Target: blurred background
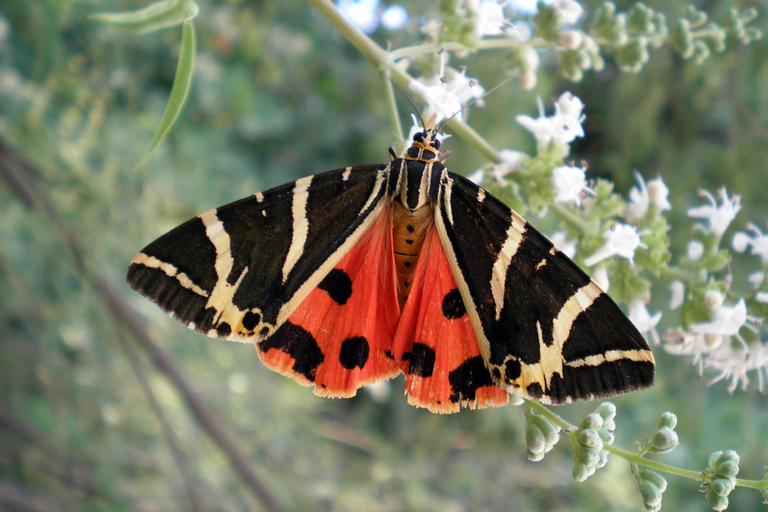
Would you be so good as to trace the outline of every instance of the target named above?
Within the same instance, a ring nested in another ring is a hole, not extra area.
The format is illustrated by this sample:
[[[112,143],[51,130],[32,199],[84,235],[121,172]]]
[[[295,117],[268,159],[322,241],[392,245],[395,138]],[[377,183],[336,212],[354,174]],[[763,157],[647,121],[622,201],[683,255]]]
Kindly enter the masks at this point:
[[[263,367],[251,346],[207,339],[180,326],[124,284],[129,260],[151,240],[200,212],[306,175],[350,165],[388,161],[387,148],[395,143],[382,101],[382,80],[370,64],[313,9],[302,1],[202,1],[196,21],[198,52],[192,91],[177,124],[146,166],[134,168],[148,147],[168,99],[178,58],[179,27],[140,36],[101,26],[87,18],[94,12],[139,8],[147,1],[3,0],[0,11],[0,510],[214,511],[276,510],[563,511],[644,510],[626,462],[616,457],[583,484],[573,482],[567,438],[539,463],[525,458],[523,407],[468,411],[444,418],[406,405],[402,377],[349,400],[326,400]],[[497,148],[535,152],[533,136],[514,121],[517,114],[535,115],[537,94],[551,111],[550,99],[569,89],[586,103],[585,137],[574,142],[571,157],[589,161],[589,176],[609,178],[624,196],[634,184],[633,169],[650,179],[660,174],[671,191],[670,236],[675,255],[685,250],[693,223],[685,212],[699,203],[698,188],[741,194],[743,207],[732,229],[743,229],[748,220],[765,228],[768,210],[768,41],[734,47],[698,66],[666,47],[651,51],[650,63],[638,74],[620,73],[608,54],[605,69],[574,84],[562,78],[545,51],[536,88],[524,92],[514,80],[486,98],[486,108],[471,108],[469,123]],[[681,445],[662,461],[698,471],[714,450],[734,449],[742,454],[741,477],[760,479],[768,462],[768,400],[752,388],[730,395],[723,383],[709,387],[687,360],[657,351],[657,385],[648,391],[617,397],[617,445],[629,449],[652,433],[662,411],[678,414]],[[420,26],[439,13],[438,2],[402,2],[411,18],[400,30],[374,29],[372,39],[395,48],[423,41]],[[693,481],[670,477],[664,510],[709,510]],[[467,57],[468,73],[489,88],[504,79],[497,53]],[[451,171],[466,175],[488,162],[456,137],[449,140]],[[731,510],[766,510],[758,493],[738,488],[731,496]],[[761,269],[753,256],[733,263],[734,286],[746,288],[746,274]],[[556,412],[575,424],[598,404],[558,407]],[[687,3],[657,1],[648,4],[676,20]],[[740,3],[714,0],[700,4],[714,18]],[[665,283],[658,283],[650,311],[666,310]],[[408,102],[401,101],[401,118],[410,126]],[[581,1],[588,17],[601,2]],[[765,3],[756,24],[766,31]],[[677,325],[671,312],[658,327]]]

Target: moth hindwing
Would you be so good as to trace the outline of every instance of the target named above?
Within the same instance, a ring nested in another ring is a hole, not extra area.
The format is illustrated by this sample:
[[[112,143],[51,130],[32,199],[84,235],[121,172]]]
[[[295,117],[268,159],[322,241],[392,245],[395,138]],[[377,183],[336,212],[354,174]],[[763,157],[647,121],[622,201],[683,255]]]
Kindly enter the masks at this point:
[[[508,392],[547,403],[561,403],[619,393],[652,385],[654,359],[644,340],[620,309],[586,274],[516,213],[472,182],[450,172],[438,161],[439,144],[432,129],[418,134],[406,155],[387,164],[350,167],[304,178],[199,215],[151,243],[133,259],[127,275],[130,285],[184,324],[211,337],[254,342],[264,364],[327,397],[350,397],[362,386],[405,373],[408,402],[438,413],[501,405],[508,402]]]

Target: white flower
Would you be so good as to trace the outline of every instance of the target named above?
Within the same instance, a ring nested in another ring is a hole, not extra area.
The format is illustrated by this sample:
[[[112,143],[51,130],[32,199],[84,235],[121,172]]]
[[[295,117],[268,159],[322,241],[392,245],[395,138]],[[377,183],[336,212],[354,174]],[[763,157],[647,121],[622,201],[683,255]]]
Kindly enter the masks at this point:
[[[759,288],[764,282],[766,277],[765,273],[761,271],[751,273],[748,277],[748,280],[754,288]]]
[[[479,38],[488,35],[492,36],[502,34],[505,27],[511,23],[504,17],[503,6],[492,0],[487,0],[480,3],[475,11],[474,26],[475,36]]]
[[[463,73],[453,72],[448,80],[443,81],[437,76],[427,80],[420,80],[412,79],[408,87],[418,93],[427,104],[423,117],[428,120],[433,114],[437,114],[436,123],[455,115],[458,119],[463,119],[462,105],[482,96],[485,92],[484,88],[478,84],[476,80],[466,77]]]
[[[574,166],[559,166],[554,169],[552,177],[556,192],[555,201],[559,203],[572,202],[580,207],[580,198],[583,192],[591,193],[592,191],[587,185],[585,177],[585,169]]]
[[[363,32],[367,34],[371,33],[378,27],[378,15],[377,11],[380,0],[338,0],[337,5],[338,9],[346,18]]]
[[[659,347],[660,343],[659,335],[656,330],[656,326],[661,319],[662,313],[658,311],[655,315],[651,316],[644,301],[640,299],[634,299],[629,306],[629,318],[641,333],[650,333],[655,345]]]
[[[630,222],[634,222],[643,218],[647,212],[651,203],[658,205],[661,211],[670,210],[671,206],[667,199],[669,191],[661,178],[656,178],[650,181],[646,184],[641,174],[635,171],[635,176],[638,183],[638,187],[633,187],[629,193],[629,201],[625,213],[625,218]]]
[[[710,203],[710,205],[695,207],[688,210],[689,217],[706,219],[710,222],[707,231],[717,235],[722,236],[741,208],[740,201],[740,196],[736,195],[729,199],[725,188],[721,188],[717,193],[722,199],[722,203],[719,207],[714,197],[709,191],[703,190],[699,190],[699,195],[705,197]]]
[[[688,258],[692,261],[696,261],[703,255],[704,251],[704,245],[701,241],[695,240],[691,240],[687,245],[687,249],[686,253]]]
[[[563,24],[574,24],[583,13],[583,9],[577,1],[573,0],[556,0],[553,4],[557,9],[559,13],[559,18]]]
[[[758,292],[755,297],[755,300],[762,303],[768,303],[768,292]]]
[[[668,200],[669,190],[660,176],[646,183],[651,203],[655,204],[659,207],[661,211],[666,211],[671,210],[671,205]]]
[[[547,118],[540,98],[537,99],[539,110],[539,117],[535,119],[525,115],[517,115],[516,120],[527,129],[532,132],[540,147],[554,143],[560,150],[563,157],[569,153],[569,145],[575,138],[584,136],[582,124],[586,117],[581,114],[584,106],[580,99],[568,92],[561,95],[555,103],[555,113]]]
[[[632,187],[629,192],[629,200],[625,212],[625,218],[630,222],[634,222],[644,217],[647,212],[650,202],[650,198],[646,184],[640,172],[634,171],[635,177],[638,183],[638,187]]]
[[[741,253],[745,251],[748,245],[752,245],[751,253],[760,256],[764,264],[768,262],[768,235],[764,235],[756,225],[751,222],[747,224],[747,228],[755,234],[751,238],[748,233],[742,232],[735,233],[732,244],[734,249],[738,252]]]
[[[756,341],[750,345],[739,348],[735,348],[729,344],[725,344],[707,358],[706,366],[717,370],[721,373],[710,381],[710,385],[721,380],[729,380],[728,391],[732,393],[738,387],[745,391],[749,383],[748,372],[755,370],[758,378],[758,389],[761,394],[764,390],[764,384],[763,371],[768,375],[768,346]]]
[[[608,292],[610,285],[610,280],[605,267],[601,266],[596,270],[592,276],[593,281],[605,292]]]
[[[405,8],[400,5],[390,5],[382,14],[381,19],[381,23],[384,28],[388,30],[396,30],[402,28],[407,24],[409,17]]]
[[[691,324],[691,331],[696,334],[710,334],[726,336],[732,336],[736,335],[747,320],[747,312],[745,300],[741,299],[735,305],[731,307],[723,305],[713,311],[713,318],[711,322]]]
[[[671,293],[670,304],[669,306],[670,310],[676,310],[683,304],[685,295],[685,286],[683,282],[679,280],[675,280],[671,282],[668,288]]]
[[[486,172],[484,169],[479,169],[467,176],[465,177],[477,185],[481,185],[484,179]]]
[[[583,261],[586,266],[592,266],[605,259],[615,255],[623,257],[629,260],[630,264],[634,264],[633,260],[635,251],[640,247],[647,247],[640,241],[640,235],[634,227],[626,224],[617,224],[603,234],[606,243],[595,253]]]
[[[565,255],[572,259],[575,255],[576,251],[576,243],[571,241],[567,239],[567,235],[562,231],[556,231],[550,238],[551,242]]]

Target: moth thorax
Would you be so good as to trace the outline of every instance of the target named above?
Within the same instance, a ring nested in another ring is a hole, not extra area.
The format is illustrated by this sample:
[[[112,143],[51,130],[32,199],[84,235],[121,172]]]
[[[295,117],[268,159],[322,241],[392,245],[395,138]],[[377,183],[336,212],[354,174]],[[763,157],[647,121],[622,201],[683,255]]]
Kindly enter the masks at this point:
[[[393,224],[393,244],[398,285],[398,299],[401,311],[409,294],[412,279],[418,258],[422,248],[427,231],[433,222],[433,212],[432,206],[428,204],[416,210],[411,211],[399,202],[395,201]]]

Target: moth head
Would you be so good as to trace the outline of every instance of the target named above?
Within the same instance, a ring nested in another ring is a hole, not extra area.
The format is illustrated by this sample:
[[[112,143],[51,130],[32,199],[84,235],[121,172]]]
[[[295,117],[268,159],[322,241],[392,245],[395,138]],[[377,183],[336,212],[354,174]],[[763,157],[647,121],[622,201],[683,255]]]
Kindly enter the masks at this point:
[[[413,138],[414,144],[416,146],[420,146],[424,149],[430,150],[436,153],[442,145],[437,137],[437,132],[433,129],[425,129],[424,131],[416,133]]]

